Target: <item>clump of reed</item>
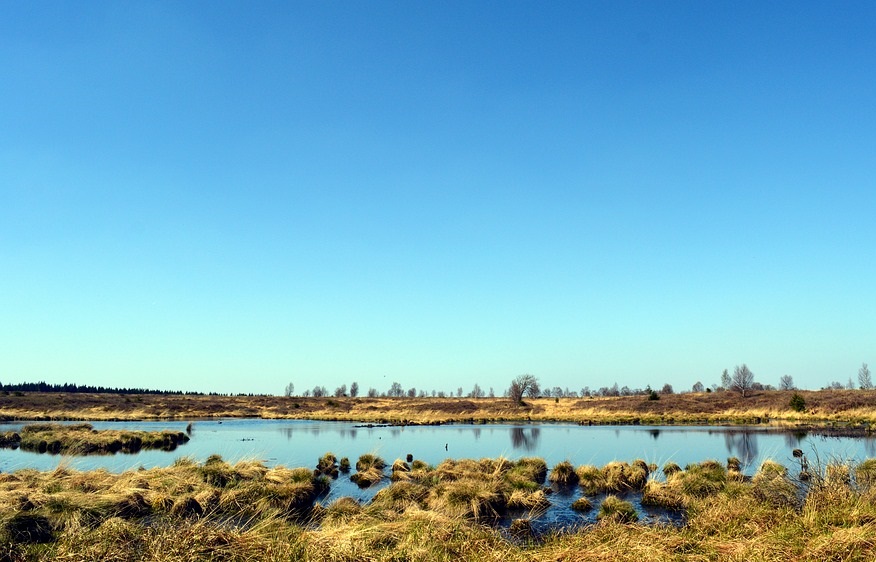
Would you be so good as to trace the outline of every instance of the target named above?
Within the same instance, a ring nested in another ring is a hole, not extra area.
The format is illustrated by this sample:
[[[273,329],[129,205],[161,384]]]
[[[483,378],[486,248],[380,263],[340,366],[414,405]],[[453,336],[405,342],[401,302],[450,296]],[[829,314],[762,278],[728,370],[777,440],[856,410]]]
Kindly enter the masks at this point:
[[[360,487],[365,488],[369,487],[382,480],[384,476],[383,471],[386,467],[386,463],[383,459],[376,455],[368,453],[360,456],[356,464],[356,470],[358,471],[349,478]]]
[[[578,483],[579,478],[572,463],[567,460],[555,465],[552,469],[549,476],[549,481],[559,485],[574,485]]]
[[[324,475],[333,478],[337,478],[339,475],[340,470],[339,470],[337,457],[332,452],[328,452],[318,459],[317,465],[315,470],[317,475]]]
[[[624,493],[642,490],[647,482],[650,471],[650,466],[642,460],[635,460],[632,465],[625,462],[613,461],[600,468],[590,465],[584,465],[575,470],[580,485],[586,494],[590,495],[602,493]]]
[[[324,519],[331,521],[347,521],[362,512],[362,507],[360,503],[354,499],[349,497],[340,497],[325,508]]]
[[[696,497],[706,497],[714,494],[724,489],[727,482],[727,471],[721,463],[713,460],[709,460],[699,463],[695,463],[687,465],[684,471],[676,475],[680,483],[681,490],[688,495]]]
[[[642,505],[661,507],[676,510],[683,510],[690,506],[696,498],[704,498],[712,496],[724,490],[728,480],[728,472],[725,467],[715,461],[706,461],[701,463],[690,464],[683,470],[674,463],[667,463],[663,470],[666,477],[664,482],[649,480],[642,489]]]
[[[787,475],[787,468],[771,460],[765,460],[751,480],[751,490],[757,500],[775,507],[796,507],[798,503],[797,487],[790,481]]]
[[[589,511],[594,507],[588,498],[582,496],[574,501],[571,505],[571,509],[580,512],[584,512]]]
[[[638,514],[634,507],[630,502],[622,500],[615,495],[609,495],[601,502],[597,517],[598,521],[608,520],[623,523],[631,523],[638,521]]]
[[[867,489],[873,487],[876,482],[876,459],[867,459],[857,465],[854,470],[856,483],[862,488]]]

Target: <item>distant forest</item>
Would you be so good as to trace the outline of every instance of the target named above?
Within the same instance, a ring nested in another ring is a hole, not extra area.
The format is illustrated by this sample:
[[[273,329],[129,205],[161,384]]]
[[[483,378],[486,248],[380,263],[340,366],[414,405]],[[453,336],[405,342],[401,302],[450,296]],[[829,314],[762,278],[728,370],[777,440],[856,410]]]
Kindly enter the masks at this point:
[[[54,392],[59,393],[99,393],[122,394],[144,394],[167,395],[203,395],[203,393],[197,392],[191,392],[145,389],[141,388],[116,388],[100,386],[69,384],[49,384],[41,381],[36,383],[0,384],[0,391],[5,392],[39,392],[50,393]]]

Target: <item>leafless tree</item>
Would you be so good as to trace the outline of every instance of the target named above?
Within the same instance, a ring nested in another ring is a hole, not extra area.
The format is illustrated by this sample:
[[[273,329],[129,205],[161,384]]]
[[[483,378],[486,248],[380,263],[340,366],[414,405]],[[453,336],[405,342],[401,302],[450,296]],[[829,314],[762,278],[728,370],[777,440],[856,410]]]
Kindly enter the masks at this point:
[[[284,391],[284,395],[285,397],[289,397],[293,396],[294,392],[294,384],[290,381],[286,386]]]
[[[732,378],[729,373],[725,368],[721,376],[721,381],[720,386],[725,390],[730,390],[732,386]]]
[[[861,367],[858,372],[859,388],[863,390],[868,390],[873,388],[873,383],[871,378],[871,374],[869,369],[867,363],[863,363]]]
[[[743,398],[746,397],[747,392],[751,390],[754,383],[754,375],[745,363],[741,366],[737,366],[735,367],[731,382],[731,386],[732,390],[739,392]]]
[[[523,396],[536,397],[541,393],[537,378],[529,374],[517,376],[512,382],[508,394],[512,401],[517,404],[522,404]]]
[[[404,391],[400,383],[396,382],[393,382],[390,389],[387,393],[388,396],[393,397],[401,397],[404,395]]]
[[[705,392],[704,391],[704,385],[699,381],[694,384],[692,388],[692,392],[697,393]]]
[[[792,376],[788,375],[783,375],[780,379],[780,384],[779,388],[784,391],[796,389]]]
[[[357,397],[359,392],[359,386],[358,382],[354,382],[351,384],[349,393],[351,397]]]

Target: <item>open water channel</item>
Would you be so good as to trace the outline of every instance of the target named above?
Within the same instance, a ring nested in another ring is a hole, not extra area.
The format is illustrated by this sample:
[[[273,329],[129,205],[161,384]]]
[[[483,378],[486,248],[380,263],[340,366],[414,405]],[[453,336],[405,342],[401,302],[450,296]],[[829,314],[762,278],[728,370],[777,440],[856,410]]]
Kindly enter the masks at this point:
[[[114,472],[169,465],[182,456],[201,462],[214,453],[231,463],[248,458],[272,465],[315,467],[318,457],[331,450],[338,458],[348,457],[353,465],[361,454],[376,453],[389,463],[409,455],[433,465],[447,458],[472,459],[504,457],[513,460],[529,456],[542,457],[550,467],[566,459],[575,465],[590,464],[600,466],[614,460],[630,462],[638,458],[662,467],[669,460],[681,465],[712,459],[724,462],[729,456],[741,459],[744,474],[753,474],[764,460],[771,459],[795,469],[792,451],[800,448],[812,462],[860,460],[876,456],[876,440],[872,437],[835,437],[812,432],[779,431],[763,427],[639,426],[583,426],[561,423],[367,427],[357,423],[301,420],[215,419],[193,421],[191,440],[174,451],[144,451],[129,455],[71,457],[0,448],[0,471],[9,472],[24,468],[50,470],[61,464],[77,470],[106,469]],[[595,513],[580,515],[568,507],[582,493],[577,488],[559,489],[551,497],[552,507],[536,520],[539,527],[579,524],[595,517]],[[343,495],[367,502],[382,486],[360,489],[342,474],[321,501],[324,505]],[[95,429],[186,430],[187,421],[91,422]],[[667,514],[638,507],[644,520],[666,519]],[[23,424],[0,424],[0,432],[20,430]]]

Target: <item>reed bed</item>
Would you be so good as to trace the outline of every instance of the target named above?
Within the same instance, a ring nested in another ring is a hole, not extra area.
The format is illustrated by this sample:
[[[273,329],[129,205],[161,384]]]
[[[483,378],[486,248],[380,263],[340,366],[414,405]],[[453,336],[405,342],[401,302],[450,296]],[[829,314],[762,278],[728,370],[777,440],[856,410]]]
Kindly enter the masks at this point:
[[[876,459],[855,464],[835,461],[809,468],[810,480],[801,482],[783,466],[766,461],[751,478],[734,478],[732,463],[705,461],[661,473],[638,461],[574,470],[573,474],[601,474],[603,485],[596,494],[584,494],[579,510],[596,509],[598,522],[576,529],[537,535],[525,515],[506,530],[490,524],[497,513],[548,503],[544,462],[537,459],[448,459],[435,466],[411,463],[408,470],[395,470],[408,476],[386,485],[367,505],[350,498],[338,498],[323,507],[317,502],[331,482],[322,471],[309,468],[268,467],[254,460],[231,464],[216,455],[201,464],[184,457],[169,467],[113,474],[103,470],[80,472],[63,466],[51,471],[22,470],[0,475],[0,561],[248,561],[461,560],[502,562],[572,560],[648,561],[653,560],[871,560],[876,558]],[[682,526],[635,523],[638,515],[630,500],[640,494],[642,502],[682,511]],[[637,475],[645,468],[649,472],[639,492]],[[363,470],[376,469],[376,457],[362,463]],[[318,464],[325,468],[333,465],[326,454]]]

